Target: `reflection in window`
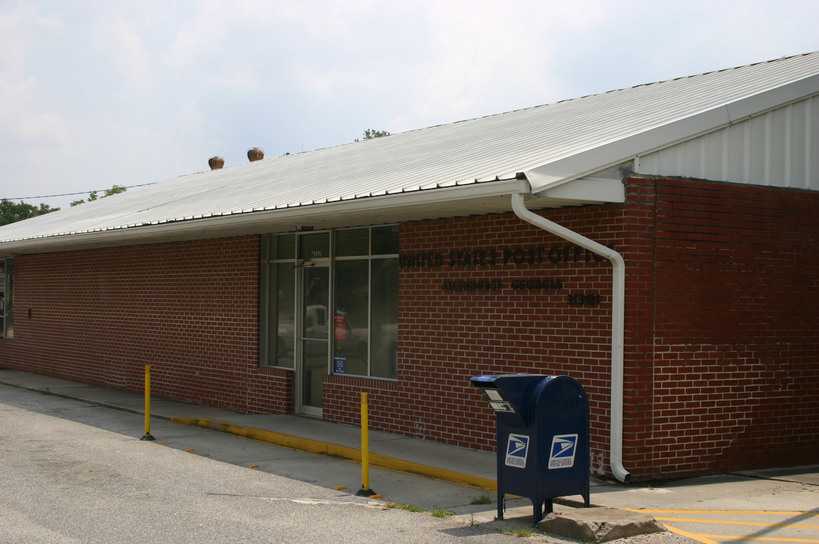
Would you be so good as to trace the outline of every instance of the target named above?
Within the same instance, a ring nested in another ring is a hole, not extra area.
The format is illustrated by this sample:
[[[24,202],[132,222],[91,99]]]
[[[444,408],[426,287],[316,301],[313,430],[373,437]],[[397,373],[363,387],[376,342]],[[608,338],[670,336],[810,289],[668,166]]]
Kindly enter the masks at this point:
[[[357,229],[349,229],[336,231],[335,252],[336,257],[357,256],[367,256],[369,253],[369,228],[359,228]]]
[[[322,331],[326,338],[330,326],[331,356],[334,373],[395,379],[397,375],[398,313],[398,225],[387,226],[346,229],[320,233],[271,235],[262,238],[262,252],[261,317],[263,336],[260,340],[260,360],[262,365],[289,368],[296,368],[296,339],[300,327],[308,327],[302,332],[308,337],[312,331]],[[333,258],[329,260],[332,285],[326,285],[304,264],[312,259],[329,257],[332,246]],[[301,295],[306,306],[301,324],[295,322]],[[301,287],[297,293],[297,280],[302,272]],[[330,310],[328,315],[319,314],[320,310]],[[322,323],[309,323],[320,319]],[[329,306],[325,301],[331,296]]]
[[[275,288],[271,294],[272,311],[274,318],[269,320],[270,326],[273,330],[268,332],[271,345],[268,355],[268,365],[294,368],[295,334],[295,300],[294,296],[295,284],[292,263],[277,263],[271,267],[275,277],[271,283]]]
[[[371,375],[387,378],[397,378],[398,318],[398,258],[372,260],[372,321],[371,340],[372,344],[371,357]]]
[[[345,374],[368,375],[368,364],[369,340],[368,335],[369,313],[369,279],[368,260],[336,261],[335,268],[335,297],[336,329],[334,333],[334,356],[346,358]]]
[[[9,338],[13,337],[14,329],[14,314],[13,310],[14,302],[13,276],[14,268],[14,258],[0,259],[0,335]]]
[[[398,225],[381,227],[350,229],[337,231],[335,240],[336,260],[334,264],[336,328],[334,339],[334,370],[339,373],[395,379],[397,374],[398,304]]]

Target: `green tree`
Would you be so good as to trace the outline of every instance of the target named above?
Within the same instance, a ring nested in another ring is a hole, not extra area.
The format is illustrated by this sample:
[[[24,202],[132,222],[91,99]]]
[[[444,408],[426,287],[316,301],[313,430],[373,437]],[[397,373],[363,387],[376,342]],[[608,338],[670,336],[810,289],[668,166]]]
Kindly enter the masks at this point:
[[[363,135],[363,139],[365,140],[383,137],[391,135],[390,132],[386,131],[371,129],[366,129]],[[357,138],[355,141],[359,141]]]
[[[3,198],[0,202],[0,225],[4,225],[55,211],[60,208],[51,208],[49,205],[41,203],[38,207],[24,202],[16,203]]]
[[[87,201],[94,201],[100,198],[104,198],[116,194],[121,193],[126,191],[128,188],[114,184],[111,189],[107,189],[103,195],[99,196],[96,190],[90,192]],[[71,207],[87,202],[83,199],[79,200],[69,203]]]

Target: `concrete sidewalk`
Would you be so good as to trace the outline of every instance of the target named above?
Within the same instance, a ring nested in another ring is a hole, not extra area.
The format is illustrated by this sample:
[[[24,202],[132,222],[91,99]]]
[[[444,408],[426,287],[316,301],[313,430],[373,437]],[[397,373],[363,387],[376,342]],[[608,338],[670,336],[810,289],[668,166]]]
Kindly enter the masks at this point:
[[[196,425],[310,453],[323,454],[361,462],[361,436],[359,427],[326,422],[318,419],[293,415],[251,415],[220,409],[167,400],[151,398],[151,417],[167,419],[179,424]],[[376,467],[418,475],[496,492],[495,471],[495,453],[483,452],[377,431],[369,431],[370,464]],[[79,383],[46,376],[0,369],[0,383],[48,393],[139,414],[144,414],[144,395],[130,392]]]
[[[661,483],[625,485],[608,480],[591,478],[591,503],[599,508],[586,509],[555,506],[558,517],[556,531],[572,538],[588,541],[599,539],[599,535],[589,535],[590,528],[605,526],[626,532],[623,536],[650,532],[656,525],[646,525],[650,515],[633,516],[633,511],[659,509],[770,510],[774,499],[777,509],[808,510],[819,489],[819,467],[713,476]],[[302,451],[360,461],[360,428],[292,415],[250,415],[214,408],[152,398],[150,416],[188,425],[196,425]],[[495,494],[496,456],[494,452],[483,452],[376,431],[370,431],[370,466],[477,488]],[[144,414],[144,395],[22,372],[0,369],[0,383],[56,395],[139,414]],[[531,518],[532,506],[522,499],[505,517]],[[580,497],[568,497],[581,502]]]

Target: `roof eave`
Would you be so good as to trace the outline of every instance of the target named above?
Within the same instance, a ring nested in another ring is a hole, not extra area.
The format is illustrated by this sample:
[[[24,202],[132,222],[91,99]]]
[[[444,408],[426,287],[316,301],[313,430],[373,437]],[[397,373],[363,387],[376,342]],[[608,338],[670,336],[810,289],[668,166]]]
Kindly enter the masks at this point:
[[[269,210],[257,210],[223,216],[189,219],[154,224],[134,225],[122,228],[7,241],[0,243],[0,256],[75,250],[103,247],[146,244],[289,231],[308,225],[317,229],[376,224],[381,224],[464,215],[511,211],[508,195],[521,190],[521,180],[508,179],[488,182],[478,182],[463,186],[431,189],[395,194]],[[554,206],[564,205],[555,200]]]

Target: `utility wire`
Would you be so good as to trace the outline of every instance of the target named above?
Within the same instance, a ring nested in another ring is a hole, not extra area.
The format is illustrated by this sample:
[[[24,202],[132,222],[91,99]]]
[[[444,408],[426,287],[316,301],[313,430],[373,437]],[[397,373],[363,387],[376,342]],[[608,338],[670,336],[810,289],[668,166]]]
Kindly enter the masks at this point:
[[[86,195],[95,192],[103,192],[109,190],[109,189],[95,189],[87,191],[82,191],[66,193],[46,195],[19,197],[7,197],[6,200],[14,200],[37,199],[54,198],[59,197],[79,195]],[[152,185],[156,182],[148,183],[126,186],[123,187],[126,189],[151,185]]]

